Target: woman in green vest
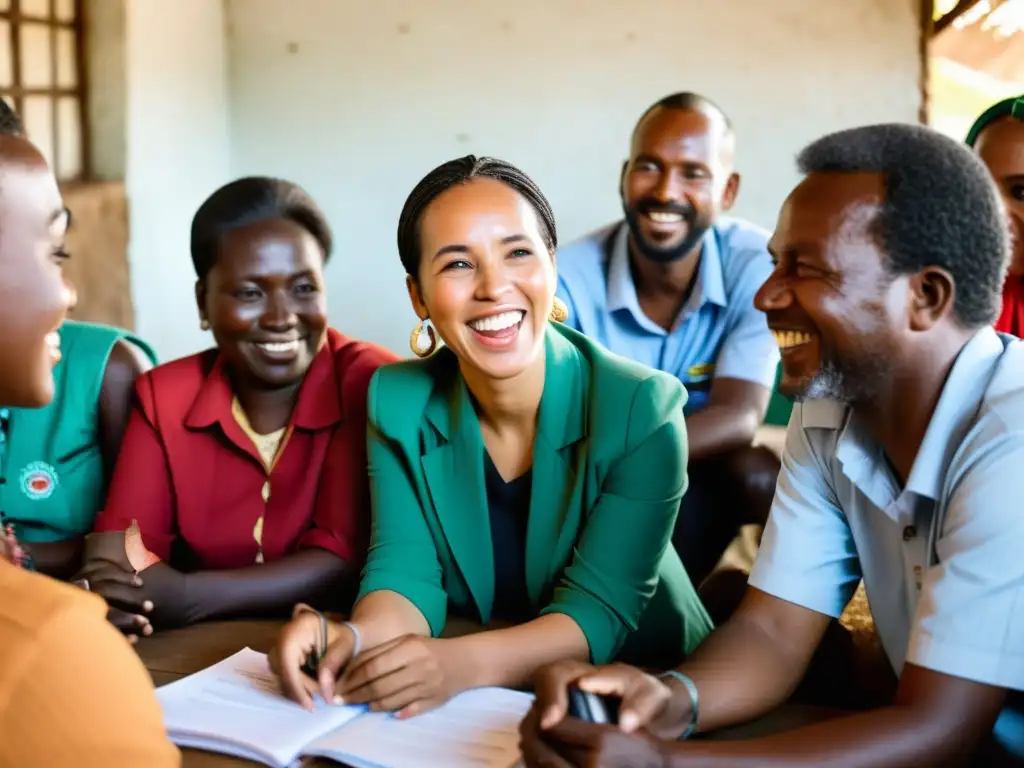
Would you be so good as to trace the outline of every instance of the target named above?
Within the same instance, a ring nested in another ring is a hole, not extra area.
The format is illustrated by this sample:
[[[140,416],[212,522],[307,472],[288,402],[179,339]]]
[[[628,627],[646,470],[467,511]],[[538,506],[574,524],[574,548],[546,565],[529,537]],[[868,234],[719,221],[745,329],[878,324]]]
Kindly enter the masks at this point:
[[[398,244],[412,304],[420,320],[410,340],[414,353],[426,359],[385,366],[374,375],[368,395],[368,452],[373,518],[371,546],[351,622],[327,623],[312,610],[301,610],[283,632],[271,661],[288,694],[309,707],[317,682],[300,671],[313,651],[322,695],[406,715],[421,712],[470,687],[527,685],[534,671],[548,661],[628,658],[646,666],[659,666],[687,655],[710,632],[710,622],[670,541],[680,501],[687,486],[686,392],[675,378],[612,354],[559,322],[566,308],[555,300],[555,224],[549,204],[528,176],[503,161],[469,156],[435,168],[411,193],[399,221]],[[438,640],[450,612],[502,626],[472,636]],[[433,354],[438,335],[446,346]]]
[[[0,644],[6,661],[0,668],[0,766],[122,766],[181,767],[181,755],[168,741],[149,675],[123,638],[105,619],[106,605],[96,596],[7,562],[4,555],[20,547],[5,536],[0,548]],[[68,292],[63,288],[59,266],[67,219],[56,179],[39,150],[22,138],[0,133],[0,328],[0,406],[42,407],[54,397],[52,368],[59,358],[58,330],[68,310]],[[4,103],[0,110],[0,126],[11,111]]]
[[[54,369],[55,396],[48,406],[38,409],[0,408],[0,525],[11,525],[38,570],[59,578],[69,578],[80,565],[84,535],[92,530],[93,520],[104,504],[107,487],[128,418],[135,377],[157,363],[154,351],[144,342],[121,329],[66,320],[59,329],[61,359]],[[7,103],[0,100],[0,136],[24,137],[21,121]],[[75,304],[75,288],[65,279],[70,309]],[[63,247],[54,256],[60,265],[69,257]]]
[[[135,377],[155,364],[156,354],[146,343],[126,331],[110,327],[68,320],[60,327],[61,360],[54,369],[55,397],[44,409],[0,409],[0,519],[13,527],[18,540],[24,544],[37,570],[59,578],[68,578],[79,568],[84,536],[92,530],[94,519],[105,503],[106,491],[129,414]]]

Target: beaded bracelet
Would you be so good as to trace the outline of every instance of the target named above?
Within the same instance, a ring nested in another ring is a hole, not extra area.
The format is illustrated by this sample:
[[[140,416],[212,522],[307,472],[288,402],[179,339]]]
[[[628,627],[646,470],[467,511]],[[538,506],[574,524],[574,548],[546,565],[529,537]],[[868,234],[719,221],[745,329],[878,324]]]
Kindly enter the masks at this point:
[[[4,524],[2,534],[5,541],[7,553],[11,563],[24,569],[34,571],[35,567],[34,561],[31,555],[17,539],[14,526],[10,524]]]
[[[686,729],[679,738],[682,740],[688,739],[696,729],[698,723],[699,713],[699,695],[696,685],[690,677],[674,670],[670,670],[658,676],[661,679],[672,678],[677,680],[682,683],[687,690],[691,703],[691,719]]]

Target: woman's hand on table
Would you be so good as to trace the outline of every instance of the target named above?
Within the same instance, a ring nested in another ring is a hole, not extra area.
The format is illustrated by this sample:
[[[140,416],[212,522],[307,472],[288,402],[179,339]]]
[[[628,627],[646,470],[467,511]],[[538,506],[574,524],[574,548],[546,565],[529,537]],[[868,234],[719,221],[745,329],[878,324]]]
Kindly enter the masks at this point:
[[[150,636],[154,630],[148,614],[153,610],[153,603],[146,598],[141,588],[143,583],[141,578],[131,571],[125,571],[112,564],[105,564],[101,567],[84,570],[78,574],[72,583],[98,595],[108,603],[107,620],[129,637],[129,642],[134,643],[141,636]]]
[[[152,623],[157,629],[163,629],[189,625],[197,620],[196,610],[189,598],[187,575],[162,562],[158,562],[147,567],[138,574],[142,581],[140,589],[150,607],[149,615]]]
[[[130,560],[125,532],[101,532],[86,536],[82,570],[72,579],[74,583],[103,597],[108,603],[108,619],[125,633],[134,636],[151,634],[155,628],[168,628],[192,623],[195,619],[193,606],[188,599],[187,576],[154,557],[143,561],[145,567],[138,571]]]
[[[138,637],[152,635],[153,628],[148,615],[154,610],[152,602],[143,591],[143,579],[135,573],[125,554],[123,532],[118,532],[88,534],[85,539],[82,570],[72,579],[72,583],[101,596],[108,604],[108,619],[111,623],[128,636],[129,641],[134,643]]]
[[[336,704],[365,704],[375,711],[397,711],[401,718],[421,713],[440,705],[456,693],[468,687],[466,658],[459,656],[456,641],[427,638],[417,635],[406,635],[362,652],[354,660],[355,634],[343,624],[327,621],[327,650],[319,664],[317,678],[313,679],[302,671],[307,659],[321,650],[321,623],[319,614],[301,609],[282,630],[269,656],[270,667],[279,680],[285,695],[311,711],[313,707],[313,697],[319,694],[325,701]]]
[[[458,639],[438,639],[415,635],[406,635],[363,652],[350,662],[335,689],[345,704],[365,704],[375,711],[397,712],[398,717],[409,717],[423,713],[444,703],[452,696],[472,686],[472,667],[465,655],[459,653]]]
[[[302,669],[311,654],[319,654],[322,650],[322,625],[320,615],[313,611],[297,609],[291,621],[282,629],[274,646],[267,657],[272,671],[278,679],[286,696],[312,712],[313,706],[313,697],[320,692],[325,701],[332,703],[335,699],[335,682],[341,671],[349,661],[355,644],[355,635],[341,624],[327,621],[327,649],[318,669],[318,680],[306,675]]]

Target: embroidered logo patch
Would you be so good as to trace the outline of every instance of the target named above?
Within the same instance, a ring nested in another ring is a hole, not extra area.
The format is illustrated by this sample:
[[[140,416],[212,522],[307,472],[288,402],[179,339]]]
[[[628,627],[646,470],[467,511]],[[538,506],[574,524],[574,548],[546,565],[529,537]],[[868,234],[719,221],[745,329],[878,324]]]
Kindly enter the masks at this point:
[[[32,462],[23,469],[20,476],[21,487],[24,494],[32,500],[45,500],[52,495],[58,483],[57,473],[52,466],[44,462]]]

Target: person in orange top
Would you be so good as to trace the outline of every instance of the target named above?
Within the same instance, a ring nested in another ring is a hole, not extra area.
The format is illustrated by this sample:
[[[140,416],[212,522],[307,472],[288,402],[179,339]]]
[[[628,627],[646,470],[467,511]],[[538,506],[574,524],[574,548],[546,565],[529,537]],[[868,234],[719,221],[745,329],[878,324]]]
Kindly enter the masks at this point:
[[[111,603],[111,620],[127,632],[148,634],[153,628],[179,626],[218,617],[286,614],[297,601],[347,610],[339,596],[354,591],[367,544],[370,512],[366,457],[367,387],[376,368],[398,357],[372,344],[351,340],[328,326],[323,270],[333,244],[329,226],[313,200],[296,185],[278,179],[251,177],[234,181],[215,192],[200,208],[193,221],[191,247],[197,276],[196,293],[202,327],[212,330],[217,348],[156,367],[136,381],[137,401],[127,428],[106,503],[86,544],[86,564],[78,579]],[[143,568],[125,553],[125,533],[136,520],[144,550],[160,561]]]
[[[167,740],[159,708],[146,671],[123,637],[106,620],[102,599],[9,562],[13,547],[6,537],[0,540],[0,641],[5,663],[0,667],[0,768],[32,766],[144,766],[163,768],[182,764],[178,750]],[[63,284],[58,263],[68,217],[55,178],[38,150],[22,137],[0,134],[0,320],[0,406],[43,407],[55,395],[52,367],[59,358],[58,328],[64,320],[70,298]]]

